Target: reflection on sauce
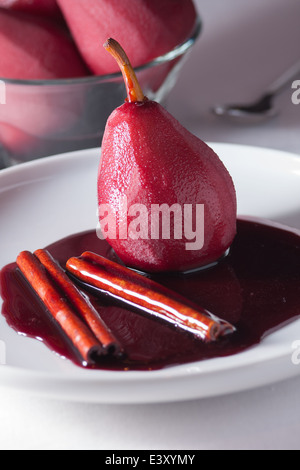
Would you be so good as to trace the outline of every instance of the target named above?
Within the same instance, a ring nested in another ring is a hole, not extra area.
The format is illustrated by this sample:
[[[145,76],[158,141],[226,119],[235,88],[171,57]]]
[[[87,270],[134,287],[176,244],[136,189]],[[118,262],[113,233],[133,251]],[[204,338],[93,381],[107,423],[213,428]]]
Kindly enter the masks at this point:
[[[126,355],[121,359],[105,359],[93,368],[115,370],[151,370],[184,363],[235,354],[257,344],[268,334],[300,316],[300,237],[293,233],[270,225],[249,220],[239,220],[237,235],[228,255],[216,265],[208,269],[187,275],[161,274],[153,276],[156,281],[177,292],[236,326],[236,332],[209,344],[202,342],[152,319],[143,317],[127,308],[114,305],[107,300],[89,293],[91,300],[103,319],[123,345]],[[14,263],[1,269],[1,294],[4,300],[2,312],[8,324],[18,332],[31,337],[42,339],[49,348],[79,365],[78,358],[55,324],[49,321],[40,303],[25,281]],[[68,259],[85,251],[92,251],[104,256],[110,256],[110,250],[107,243],[98,239],[94,230],[70,236],[46,248],[64,266]]]

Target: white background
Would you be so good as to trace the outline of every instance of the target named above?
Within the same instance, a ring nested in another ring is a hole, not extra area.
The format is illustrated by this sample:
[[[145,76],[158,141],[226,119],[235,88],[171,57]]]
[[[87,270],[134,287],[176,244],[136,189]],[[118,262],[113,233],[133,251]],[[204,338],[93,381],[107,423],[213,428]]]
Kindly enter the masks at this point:
[[[232,395],[181,403],[130,406],[81,404],[48,400],[24,395],[21,391],[0,391],[0,449],[7,449],[167,449],[171,450],[214,449],[300,449],[299,377],[285,382],[262,388]],[[210,113],[210,108],[215,104],[233,101],[246,101],[256,97],[281,73],[300,58],[300,0],[197,0],[198,8],[204,22],[203,35],[189,58],[177,84],[169,97],[168,108],[184,125],[204,140],[248,144],[291,151],[300,155],[300,105],[296,106],[291,103],[291,89],[287,89],[276,102],[281,111],[277,118],[256,125],[246,126],[223,122]]]

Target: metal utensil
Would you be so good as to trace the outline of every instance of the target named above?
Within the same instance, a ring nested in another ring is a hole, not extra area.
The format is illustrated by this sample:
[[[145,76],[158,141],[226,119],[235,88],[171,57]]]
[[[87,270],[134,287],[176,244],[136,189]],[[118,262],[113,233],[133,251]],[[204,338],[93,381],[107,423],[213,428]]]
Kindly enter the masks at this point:
[[[272,117],[278,114],[278,110],[274,105],[274,98],[280,94],[287,86],[291,86],[291,80],[300,74],[300,60],[290,68],[272,83],[264,94],[258,99],[255,102],[247,104],[234,104],[222,106],[217,106],[213,108],[213,112],[218,116],[233,119],[242,122],[254,122]]]

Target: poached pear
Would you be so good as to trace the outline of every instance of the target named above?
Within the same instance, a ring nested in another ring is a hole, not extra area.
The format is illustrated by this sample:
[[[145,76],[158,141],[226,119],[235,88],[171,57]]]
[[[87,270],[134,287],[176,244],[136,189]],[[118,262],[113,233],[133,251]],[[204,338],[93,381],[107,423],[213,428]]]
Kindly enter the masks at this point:
[[[102,151],[97,183],[100,230],[99,236],[106,239],[118,257],[128,266],[145,272],[186,271],[209,265],[222,257],[231,245],[236,235],[236,216],[237,204],[234,183],[228,171],[218,156],[207,144],[184,128],[163,106],[145,97],[127,55],[119,43],[113,39],[109,39],[103,46],[115,58],[123,74],[128,96],[125,103],[112,112],[107,121],[102,143]]]
[[[118,67],[116,63],[103,49],[98,47],[98,40],[103,42],[111,35],[125,47],[134,67],[140,66],[172,50],[187,39],[194,28],[197,16],[197,12],[193,0],[58,0],[57,1],[79,50],[86,63],[94,74],[100,75],[118,72]]]

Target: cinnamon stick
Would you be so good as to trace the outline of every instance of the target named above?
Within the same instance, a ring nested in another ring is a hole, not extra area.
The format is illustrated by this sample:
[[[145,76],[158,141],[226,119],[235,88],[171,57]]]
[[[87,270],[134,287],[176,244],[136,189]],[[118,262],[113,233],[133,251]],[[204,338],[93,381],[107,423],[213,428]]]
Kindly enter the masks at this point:
[[[45,306],[51,316],[61,328],[72,343],[82,359],[84,365],[89,365],[95,363],[98,357],[104,354],[102,346],[95,336],[85,323],[80,319],[70,304],[66,296],[62,295],[62,291],[55,283],[45,268],[35,255],[28,251],[23,251],[18,256],[16,262],[23,275]]]
[[[101,318],[98,312],[92,305],[87,296],[85,296],[80,292],[61,267],[54,259],[48,251],[43,249],[39,249],[34,252],[34,254],[44,266],[52,278],[62,290],[79,313],[84,319],[102,346],[104,352],[111,354],[118,354],[122,352],[122,348],[119,342],[108,327]]]
[[[96,288],[102,293],[107,294],[128,304],[139,308],[145,314],[156,317],[174,326],[184,330],[207,342],[213,341],[220,337],[235,331],[235,327],[207,311],[197,306],[197,309],[183,302],[176,294],[152,280],[140,274],[92,252],[85,252],[79,257],[73,257],[68,260],[66,266],[67,270],[74,276],[82,282]]]

